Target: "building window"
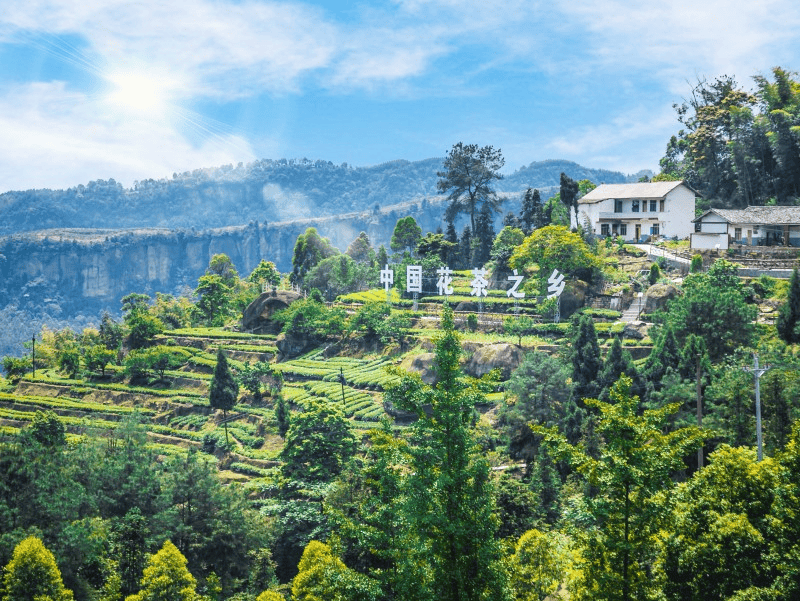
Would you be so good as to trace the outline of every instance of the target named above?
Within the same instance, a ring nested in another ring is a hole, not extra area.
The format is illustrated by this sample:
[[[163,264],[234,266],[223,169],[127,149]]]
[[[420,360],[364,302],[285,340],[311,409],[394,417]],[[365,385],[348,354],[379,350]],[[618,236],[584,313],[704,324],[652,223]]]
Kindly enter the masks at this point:
[[[737,241],[741,241],[742,234],[742,230],[739,226],[734,229],[734,239]]]
[[[619,224],[615,224],[617,223],[613,224],[612,225],[612,229],[611,227],[612,234],[617,235],[619,232]]]
[[[609,234],[609,224],[605,223],[601,224],[601,235],[604,236],[608,236]]]
[[[665,200],[664,199],[660,199],[659,204],[659,212],[664,212],[665,202]]]
[[[656,210],[657,205],[657,201],[655,200],[650,200],[650,210],[651,212],[655,212],[657,209]]]
[[[632,203],[632,212],[639,212],[639,200],[633,200]]]
[[[702,230],[701,224],[700,222],[696,222],[695,225],[695,232],[701,232]]]
[[[647,212],[648,208],[648,205],[647,200],[643,200],[642,202],[641,200],[641,207],[642,212]]]
[[[622,236],[626,236],[627,234],[627,224],[620,224],[619,231],[620,235]]]
[[[623,201],[621,200],[615,200],[614,203],[614,212],[617,213],[622,213],[623,211]]]
[[[652,224],[650,230],[650,234],[653,236],[658,236],[659,234],[660,228],[660,224]]]

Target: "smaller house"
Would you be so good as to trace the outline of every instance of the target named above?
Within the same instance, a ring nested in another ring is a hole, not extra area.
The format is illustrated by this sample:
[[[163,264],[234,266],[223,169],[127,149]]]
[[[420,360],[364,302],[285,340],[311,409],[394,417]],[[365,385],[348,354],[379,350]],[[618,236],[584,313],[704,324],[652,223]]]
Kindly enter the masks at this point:
[[[751,206],[741,210],[727,209],[710,209],[694,220],[695,231],[691,236],[691,249],[727,249],[733,245],[764,246],[800,246],[800,206]]]
[[[590,229],[593,234],[601,236],[616,235],[627,241],[634,242],[644,241],[650,237],[686,238],[694,231],[695,199],[696,193],[681,181],[621,184],[602,184],[578,200],[578,219],[581,225]],[[573,227],[578,227],[573,213],[571,219]]]

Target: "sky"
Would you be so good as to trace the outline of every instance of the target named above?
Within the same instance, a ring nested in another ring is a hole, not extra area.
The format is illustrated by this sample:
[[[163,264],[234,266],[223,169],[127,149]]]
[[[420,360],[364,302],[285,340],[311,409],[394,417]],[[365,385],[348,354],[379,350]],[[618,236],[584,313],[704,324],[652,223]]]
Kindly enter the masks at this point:
[[[2,0],[0,14],[0,191],[67,187],[111,177],[129,187],[137,180],[171,177],[171,173],[267,158],[309,158],[366,167],[395,159],[442,157],[457,141],[501,148],[508,173],[535,160],[568,159],[589,167],[633,173],[646,168],[656,172],[667,142],[680,128],[672,105],[688,97],[694,84],[726,74],[751,89],[753,75],[768,75],[774,66],[800,71],[800,4],[793,0],[673,0],[667,3],[644,0],[500,0],[371,0],[367,2],[235,0]]]

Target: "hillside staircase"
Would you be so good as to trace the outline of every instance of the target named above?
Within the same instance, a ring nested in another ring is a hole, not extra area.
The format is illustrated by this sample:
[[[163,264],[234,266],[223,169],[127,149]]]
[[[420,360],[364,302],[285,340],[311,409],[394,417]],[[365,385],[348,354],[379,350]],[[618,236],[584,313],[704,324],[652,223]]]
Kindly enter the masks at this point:
[[[646,296],[634,297],[633,301],[629,307],[623,312],[621,320],[626,323],[634,321],[638,321],[642,310],[644,309]]]

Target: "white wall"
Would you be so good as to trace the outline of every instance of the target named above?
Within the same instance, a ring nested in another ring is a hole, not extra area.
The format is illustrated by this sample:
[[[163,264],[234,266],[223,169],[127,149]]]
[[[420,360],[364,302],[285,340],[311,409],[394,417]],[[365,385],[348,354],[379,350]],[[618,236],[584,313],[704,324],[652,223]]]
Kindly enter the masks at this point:
[[[690,247],[693,249],[715,249],[719,245],[719,250],[726,250],[728,247],[728,237],[727,233],[715,233],[693,232],[690,237]]]

